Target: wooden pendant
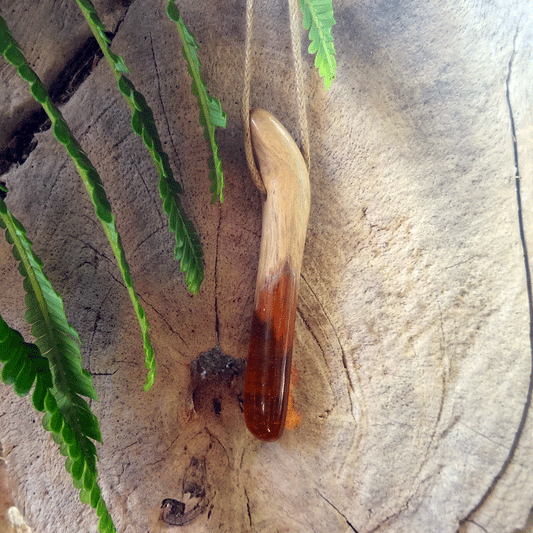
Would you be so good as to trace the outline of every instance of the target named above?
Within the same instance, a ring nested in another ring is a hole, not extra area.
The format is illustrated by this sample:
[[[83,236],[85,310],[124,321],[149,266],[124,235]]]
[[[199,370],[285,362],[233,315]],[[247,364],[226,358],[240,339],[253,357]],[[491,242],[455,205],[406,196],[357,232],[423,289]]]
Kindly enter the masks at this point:
[[[290,377],[298,288],[310,206],[310,187],[307,167],[299,149],[285,128],[274,116],[262,109],[253,109],[250,114],[250,121],[253,150],[266,192],[266,199],[263,204],[262,235],[255,298],[255,310],[253,316],[244,391],[244,414],[247,427],[254,436],[265,441],[273,441],[280,437],[284,429],[289,395]]]

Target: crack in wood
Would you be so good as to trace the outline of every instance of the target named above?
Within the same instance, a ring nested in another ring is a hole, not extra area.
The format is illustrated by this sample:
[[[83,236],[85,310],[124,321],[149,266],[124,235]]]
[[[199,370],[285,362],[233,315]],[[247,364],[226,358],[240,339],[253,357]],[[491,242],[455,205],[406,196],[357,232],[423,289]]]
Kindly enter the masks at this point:
[[[168,225],[167,224],[163,216],[161,203],[156,201],[155,195],[153,190],[147,185],[143,172],[140,170],[136,160],[132,157],[132,163],[136,170],[138,176],[142,182],[145,188],[146,192],[146,197],[150,199],[154,208],[154,212],[158,215],[161,227],[164,228]]]
[[[48,92],[53,103],[58,106],[62,106],[68,102],[87,78],[89,77],[103,57],[103,53],[95,37],[91,36],[81,45],[50,85]],[[49,130],[51,123],[45,111],[41,108],[15,126],[10,135],[8,145],[0,154],[0,175],[6,174],[12,166],[23,164],[37,146],[36,134]],[[121,4],[127,8],[123,15],[118,21],[113,32],[107,31],[106,35],[112,42],[127,15],[132,0],[119,0]]]
[[[170,126],[170,124],[166,110],[164,100],[161,93],[161,89],[159,69],[157,60],[157,56],[154,49],[152,35],[150,32],[150,43],[153,63],[155,70],[157,86],[157,94],[162,112],[162,115],[167,128],[167,134],[171,143],[174,155],[174,163],[177,168],[176,174],[182,177],[182,167],[181,160],[172,135],[173,130]],[[183,185],[180,181],[180,184],[183,189]]]
[[[442,341],[441,347],[442,359],[442,391],[440,399],[439,409],[437,415],[437,417],[427,450],[427,454],[425,459],[421,465],[421,470],[429,459],[429,450],[435,439],[438,427],[441,420],[446,394],[447,382],[449,367],[449,361],[446,361],[446,340],[445,336],[443,315],[439,300],[436,296],[437,307],[439,309],[441,337]]]
[[[94,342],[94,338],[98,329],[98,325],[101,319],[101,314],[100,312],[112,289],[109,289],[100,302],[98,309],[91,309],[89,310],[95,313],[95,317],[92,328],[91,335],[88,345],[87,360],[88,371],[91,372],[92,354]]]
[[[348,367],[348,363],[346,355],[342,344],[340,340],[336,330],[330,318],[322,304],[313,290],[311,286],[304,277],[302,274],[302,278],[319,305],[326,319],[330,325],[336,339],[342,355],[342,361],[348,380],[349,386],[352,391],[355,390],[354,384],[350,373]],[[352,402],[351,397],[349,402]],[[353,404],[352,406],[352,412],[353,410]]]
[[[161,319],[172,333],[178,337],[183,343],[188,348],[188,344],[178,331],[174,330],[170,323],[166,319],[163,313],[157,310],[158,309],[148,302],[139,294],[139,298],[143,301],[144,304],[152,309]],[[176,349],[176,350],[182,357],[186,356],[181,351]]]
[[[510,92],[510,83],[513,65],[516,53],[516,42],[519,31],[518,26],[513,39],[513,49],[509,60],[505,85],[505,97],[508,109],[515,170],[515,181],[518,223],[520,240],[522,248],[525,272],[529,317],[529,334],[531,361],[529,384],[520,420],[507,456],[498,472],[482,496],[463,519],[459,520],[459,526],[457,533],[461,532],[466,522],[476,523],[471,519],[488,500],[512,462],[516,452],[528,417],[533,391],[533,295],[528,252],[524,225],[521,192],[521,184],[517,137],[513,110]]]
[[[458,424],[478,435],[484,439],[488,440],[488,441],[496,446],[501,447],[507,449],[507,448],[508,447],[501,443],[496,441],[483,433],[474,429],[461,421],[459,421]]]
[[[297,310],[298,314],[307,328],[309,332],[313,338],[315,342],[320,349],[324,359],[326,360],[326,356],[325,352],[313,330],[307,321],[305,316],[303,312],[300,307],[297,307]]]
[[[211,441],[215,441],[222,449],[226,457],[227,463],[226,467],[230,467],[231,463],[229,454],[226,448],[222,443],[219,438],[210,431],[209,430],[206,425],[205,430],[206,432],[209,436]]]
[[[347,379],[349,392],[353,393],[355,389],[351,374],[348,368],[348,364],[347,357],[336,330],[324,307],[309,283],[302,273],[301,278],[305,283],[315,300],[318,304],[325,318],[330,326],[341,353],[341,358]],[[317,343],[323,354],[325,360],[325,353],[317,338],[304,317],[300,309],[298,307],[298,311],[308,329]],[[351,394],[348,394],[348,398],[350,405],[350,412],[356,424],[358,421],[354,413],[355,407]]]
[[[344,519],[347,524],[352,530],[353,532],[358,533],[358,532],[354,526],[353,526],[344,513],[343,513],[334,505],[324,496],[317,489],[317,494],[325,501]]]
[[[246,504],[249,523],[251,529],[253,527],[252,522],[252,518],[251,514],[249,498],[247,492],[245,488],[244,491],[246,499]]]
[[[116,267],[116,263],[111,259],[104,253],[100,252],[97,248],[90,243],[86,242],[78,236],[73,234],[67,234],[68,237],[81,243],[82,243],[85,248],[88,248],[94,252],[95,256],[96,267],[98,267],[98,262],[96,261],[98,257],[105,259],[109,263],[115,267]]]
[[[162,313],[142,296],[141,294],[137,293],[141,301],[148,307],[158,315],[172,333],[178,337],[182,341],[185,346],[189,346],[185,340],[178,331],[174,330],[168,321]],[[126,288],[122,279],[115,276],[110,272],[109,273],[110,277],[118,283],[121,287]],[[179,350],[175,350],[183,357],[186,355]]]
[[[515,168],[515,177],[520,178],[518,154],[518,147],[516,133],[516,129],[510,94],[510,82],[513,64],[516,51],[516,40],[518,33],[518,27],[513,40],[513,48],[508,65],[508,69],[505,83],[506,87],[505,96],[508,109],[510,126],[512,140],[514,164]]]
[[[177,336],[187,347],[188,345],[184,339],[179,332],[174,330],[168,321],[165,319],[164,314],[159,311],[150,303],[139,293],[137,293],[139,298],[145,305],[149,307],[162,319],[165,324],[173,334]],[[118,284],[126,290],[126,287],[122,279],[123,278],[117,278],[113,273],[109,272],[110,277]],[[181,356],[186,357],[180,350],[176,350]]]
[[[140,240],[132,251],[130,255],[130,259],[131,259],[140,247],[147,241],[156,234],[160,232],[166,228],[166,225],[161,225],[149,234],[144,238]]]
[[[117,94],[111,100],[110,98],[108,105],[102,108],[100,112],[95,116],[91,116],[91,122],[84,122],[84,129],[77,132],[76,136],[77,136],[78,141],[84,137],[94,125],[98,123],[100,119],[116,106],[120,99]],[[134,135],[133,132],[127,132],[122,139],[114,143],[114,148],[124,142],[129,136]]]
[[[420,487],[428,478],[426,478],[421,480],[416,488],[409,497],[397,511],[388,516],[383,519],[372,529],[366,533],[374,533],[381,530],[384,526],[388,525],[409,508],[411,502],[414,497],[418,492]],[[416,479],[423,467],[421,466],[415,478]],[[421,504],[416,507],[420,508]]]
[[[50,86],[48,92],[53,103],[58,106],[65,105],[94,69],[103,55],[95,38],[90,36],[68,62]],[[51,124],[44,110],[40,109],[28,117],[13,130],[8,145],[0,154],[0,175],[4,174],[14,165],[22,165],[37,146],[36,134],[48,130]],[[112,38],[114,34],[109,34]]]
[[[469,520],[469,523],[473,524],[483,531],[483,532],[488,533],[489,533],[487,529],[478,523],[473,520]]]
[[[431,458],[431,452],[432,446],[436,439],[438,427],[441,420],[446,395],[447,379],[447,372],[443,371],[442,386],[442,392],[436,419],[431,436],[427,445],[424,458],[420,463],[417,472],[414,477],[414,481],[418,480],[424,468]],[[419,492],[420,488],[431,476],[426,477],[421,479],[405,502],[405,503],[401,510],[390,517],[387,518],[388,521],[398,515],[403,509],[407,509],[410,505],[413,499],[417,494]],[[438,299],[436,299],[440,314],[440,323],[442,339],[442,343],[441,347],[443,355],[445,354],[445,348],[446,344],[445,339],[442,311]]]
[[[6,148],[0,152],[0,175],[6,174],[13,165],[22,165],[28,158],[37,145],[36,134],[45,131],[50,128],[50,122],[44,110],[41,109],[34,112],[19,125],[12,133],[10,137]]]
[[[161,457],[161,458],[156,460],[156,461],[149,463],[147,463],[147,465],[152,467],[153,466],[161,463],[168,460],[170,450],[174,447],[175,442],[179,439],[179,435],[173,439],[171,443],[167,446],[167,448],[160,453]],[[136,441],[125,448],[123,449],[126,449],[138,443],[140,441]]]

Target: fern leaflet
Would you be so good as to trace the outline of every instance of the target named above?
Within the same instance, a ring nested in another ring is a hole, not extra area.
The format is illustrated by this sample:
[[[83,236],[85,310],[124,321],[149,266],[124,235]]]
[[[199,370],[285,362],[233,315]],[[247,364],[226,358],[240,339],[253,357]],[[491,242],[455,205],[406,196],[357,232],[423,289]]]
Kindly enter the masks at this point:
[[[26,343],[19,332],[9,327],[0,315],[0,363],[4,365],[0,374],[0,378],[7,385],[12,385],[16,394],[20,396],[27,396],[35,382],[35,389],[32,401],[36,409],[42,411],[44,396],[43,392],[52,387],[52,376],[50,372],[48,359],[42,357],[39,348],[34,344]]]
[[[145,390],[149,389],[154,382],[156,367],[154,353],[149,336],[149,325],[137,294],[134,288],[129,268],[108,200],[100,177],[88,157],[70,131],[67,124],[58,108],[53,104],[44,86],[38,76],[29,66],[18,44],[11,35],[5,22],[0,15],[0,51],[9,62],[16,67],[19,75],[29,83],[32,95],[42,106],[51,120],[53,133],[56,138],[65,148],[71,157],[88,191],[95,208],[96,214],[102,224],[115,256],[137,316],[144,342],[145,362],[148,372],[145,384]]]
[[[32,245],[21,223],[12,216],[3,200],[0,197],[0,226],[6,230],[6,239],[13,247],[13,254],[19,262],[19,271],[23,275],[27,309],[26,319],[32,326],[31,330],[37,344],[25,343],[21,334],[10,328],[0,316],[0,362],[3,366],[0,376],[4,383],[13,385],[15,392],[21,396],[27,396],[35,382],[32,402],[37,411],[44,411],[43,424],[45,429],[52,432],[54,440],[60,445],[60,452],[67,457],[65,465],[72,477],[74,486],[81,490],[80,498],[93,506],[99,518],[98,530],[102,533],[115,533],[116,530],[101,494],[97,481],[97,453],[93,440],[101,442],[101,435],[97,420],[83,396],[96,399],[91,375],[83,369],[77,332],[67,321],[61,297],[56,293],[42,269],[42,263],[32,250]]]
[[[315,67],[319,69],[319,74],[324,77],[324,86],[328,89],[336,75],[336,67],[335,50],[332,33],[332,27],[336,22],[334,18],[332,0],[300,0],[300,5],[303,16],[303,25],[306,30],[309,30],[309,38],[311,42],[308,49],[310,54],[316,54],[315,59]]]
[[[215,127],[226,127],[227,118],[219,100],[209,95],[200,73],[201,65],[197,53],[198,46],[193,36],[186,26],[174,1],[169,0],[166,9],[168,17],[175,22],[183,45],[183,53],[188,65],[188,71],[192,78],[191,92],[197,97],[200,124],[204,127],[204,136],[210,144],[212,152],[208,162],[210,170],[209,175],[211,182],[212,203],[223,200],[224,179],[221,160],[215,134]]]
[[[135,134],[141,136],[146,147],[150,153],[159,175],[159,193],[163,201],[163,209],[169,220],[169,229],[175,236],[174,258],[180,261],[180,268],[182,272],[186,272],[186,281],[189,291],[193,294],[197,294],[204,277],[202,249],[198,235],[194,227],[186,216],[178,197],[182,190],[180,185],[174,178],[169,162],[168,156],[164,150],[154,120],[152,111],[143,95],[135,89],[134,84],[124,75],[125,63],[119,56],[111,52],[103,24],[90,0],[76,0],[116,77],[119,89],[128,102],[132,113],[131,125]]]

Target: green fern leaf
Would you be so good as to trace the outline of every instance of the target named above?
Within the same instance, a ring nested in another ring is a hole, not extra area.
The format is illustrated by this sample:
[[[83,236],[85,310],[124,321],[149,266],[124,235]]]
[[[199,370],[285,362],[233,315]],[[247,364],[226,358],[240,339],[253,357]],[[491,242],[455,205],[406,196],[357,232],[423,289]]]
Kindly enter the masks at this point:
[[[93,508],[98,509],[99,525],[99,533],[112,533],[116,531],[96,481],[97,477],[96,461],[97,457],[96,449],[90,438],[101,440],[96,419],[91,412],[87,402],[75,393],[62,393],[54,386],[48,358],[42,357],[38,345],[25,342],[21,334],[8,326],[0,315],[0,362],[5,363],[0,375],[3,379],[5,369],[15,360],[19,367],[18,375],[14,383],[14,390],[20,395],[26,395],[35,381],[35,387],[32,401],[39,411],[46,410],[43,420],[43,427],[52,433],[54,439],[60,446],[60,452],[67,457],[65,467],[72,477],[74,485],[79,485],[79,480],[83,478],[84,491],[91,495],[88,502]],[[25,381],[23,390],[17,391],[19,376]],[[1,222],[5,222],[5,210],[3,210]],[[36,402],[36,394],[43,396]],[[11,370],[5,373],[12,375]]]
[[[211,181],[212,203],[223,200],[224,179],[221,159],[219,155],[219,150],[215,135],[215,127],[226,127],[227,118],[219,100],[209,95],[200,73],[201,65],[197,54],[198,46],[193,36],[186,26],[174,1],[169,0],[167,7],[167,14],[176,24],[183,46],[183,53],[188,65],[188,71],[193,80],[191,89],[192,94],[196,96],[199,108],[199,120],[204,129],[204,136],[211,146],[212,154],[209,160],[209,177]]]
[[[34,344],[26,343],[19,332],[9,327],[0,315],[0,362],[5,364],[0,375],[3,379],[4,374],[10,374],[10,372],[4,370],[12,361],[16,360],[18,366],[24,368],[24,372],[19,372],[15,381],[8,379],[3,381],[7,384],[14,384],[14,390],[20,396],[24,396],[28,394],[35,381],[35,387],[32,401],[37,410],[44,411],[44,396],[47,390],[53,386],[48,359],[42,356],[38,347]],[[36,394],[43,394],[43,399],[36,400]],[[25,387],[21,386],[20,381],[22,378],[25,382]],[[17,379],[19,380],[18,386]]]
[[[4,20],[0,16],[0,43],[2,43],[4,57],[17,66],[19,72],[24,74],[24,79],[31,79],[30,88],[33,95],[42,106],[52,122],[53,132],[57,139],[65,148],[71,157],[84,183],[93,203],[97,216],[100,220],[110,243],[135,310],[142,333],[145,356],[145,362],[148,372],[145,387],[147,391],[152,385],[155,378],[155,362],[154,353],[149,336],[149,325],[137,294],[134,288],[129,268],[110,206],[100,177],[88,157],[72,134],[60,112],[52,102],[43,84],[27,63],[23,55],[20,61],[20,48],[11,35]],[[38,311],[40,302],[34,300],[34,295],[30,290],[27,297],[28,321],[34,323],[32,334],[37,338],[47,335],[46,322],[34,321],[31,316],[34,311]],[[60,349],[75,353],[74,341],[67,336],[71,336],[78,342],[77,334],[66,323],[59,326],[65,328],[66,337],[62,338]],[[83,395],[90,396],[90,390],[83,381],[77,381],[80,389],[75,391]],[[67,366],[64,377],[68,380],[71,376],[72,371]],[[49,301],[50,306],[55,302]],[[90,0],[83,0],[86,4]]]
[[[132,113],[131,126],[135,134],[141,136],[143,142],[150,153],[159,175],[159,192],[163,202],[163,209],[169,220],[169,227],[175,238],[174,258],[180,262],[180,268],[182,272],[186,272],[186,281],[189,291],[196,295],[204,278],[202,249],[198,235],[192,224],[188,219],[178,197],[182,190],[180,185],[175,179],[169,163],[168,156],[164,150],[154,120],[153,113],[142,94],[136,90],[134,85],[124,74],[124,70],[120,68],[120,62],[124,63],[121,57],[112,53],[109,47],[109,41],[103,38],[105,31],[102,22],[94,23],[99,19],[93,4],[88,0],[76,0],[82,11],[115,75],[119,89],[129,103]],[[153,375],[150,369],[145,388],[149,388],[149,382]],[[145,360],[148,369],[151,359],[148,355]],[[190,261],[186,260],[190,256]]]
[[[97,422],[88,405],[81,397],[77,396],[72,404],[59,406],[60,401],[56,401],[55,396],[59,393],[53,388],[47,391],[45,401],[46,412],[43,418],[43,426],[46,430],[51,432],[54,439],[60,446],[61,453],[66,456],[65,468],[71,475],[74,485],[80,492],[80,499],[85,502],[84,493],[95,495],[86,501],[95,509],[99,508],[97,515],[100,519],[98,529],[99,533],[116,533],[115,528],[97,482],[97,470],[96,466],[97,456],[96,448],[90,439],[94,437],[94,432]],[[106,516],[106,527],[100,527],[101,516]],[[65,441],[65,435],[71,440],[71,444]]]
[[[334,18],[332,0],[300,0],[300,5],[303,16],[303,25],[306,30],[309,30],[309,38],[311,42],[308,49],[310,54],[316,54],[315,59],[315,67],[319,69],[319,73],[324,79],[324,83],[327,90],[336,76],[336,67],[335,50],[332,33],[332,27],[336,22]]]
[[[27,308],[26,319],[32,326],[32,331],[41,354],[45,355],[50,364],[54,385],[64,395],[79,394],[96,399],[96,392],[93,387],[91,376],[82,369],[82,360],[79,348],[79,337],[76,331],[68,322],[64,313],[62,299],[55,291],[42,269],[42,264],[32,251],[32,243],[26,236],[25,229],[11,214],[3,200],[0,200],[0,227],[6,229],[6,239],[14,246],[15,256],[19,261],[19,270],[24,277],[24,287],[26,291],[26,304]]]

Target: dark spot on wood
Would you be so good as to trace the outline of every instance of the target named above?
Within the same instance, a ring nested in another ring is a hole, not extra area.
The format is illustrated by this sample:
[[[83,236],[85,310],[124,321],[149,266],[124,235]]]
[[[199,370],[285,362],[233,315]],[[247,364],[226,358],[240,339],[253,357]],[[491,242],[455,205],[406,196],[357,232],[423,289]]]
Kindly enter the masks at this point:
[[[179,520],[183,518],[185,510],[185,504],[175,499],[168,498],[163,500],[161,507],[163,510],[162,515],[162,519],[165,523],[172,524]]]
[[[244,374],[246,366],[246,360],[232,357],[224,353],[218,345],[200,355],[190,364],[190,390],[195,411],[207,417],[220,417],[223,404],[225,409],[237,408],[244,384]]]
[[[213,398],[213,409],[215,413],[216,416],[220,416],[221,412],[221,403],[219,399],[217,398]]]
[[[89,75],[103,56],[103,54],[95,38],[91,36],[75,54],[73,58],[67,62],[66,66],[51,85],[49,91],[50,96],[53,102],[57,105],[62,105],[68,101],[78,88]]]
[[[230,381],[235,379],[244,372],[246,364],[245,360],[229,356],[224,353],[218,345],[200,355],[190,364],[191,379],[194,381],[217,381],[226,380]]]
[[[14,131],[8,141],[7,146],[0,154],[0,175],[6,173],[13,164],[21,165],[26,160],[37,145],[37,141],[34,137],[36,133],[49,129],[51,123],[44,110],[40,110],[33,113]]]
[[[206,493],[206,470],[205,459],[199,460],[193,456],[183,478],[183,493],[188,494],[192,497],[200,498],[204,498]]]
[[[55,80],[50,86],[48,91],[53,104],[62,105],[66,103],[90,74],[98,62],[104,56],[95,38],[91,36],[66,64],[65,68],[60,72]],[[5,174],[12,165],[20,165],[26,160],[37,145],[36,134],[49,129],[51,124],[45,111],[40,110],[33,113],[22,122],[13,132],[10,137],[6,148],[0,154],[0,175]]]

